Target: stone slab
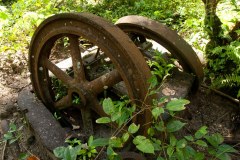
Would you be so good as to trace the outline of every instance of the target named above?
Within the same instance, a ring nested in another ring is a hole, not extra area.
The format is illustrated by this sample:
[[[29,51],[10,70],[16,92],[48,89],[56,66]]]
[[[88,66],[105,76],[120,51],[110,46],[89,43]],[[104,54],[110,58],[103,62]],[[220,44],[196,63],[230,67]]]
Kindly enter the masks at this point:
[[[18,98],[18,105],[23,112],[25,113],[26,117],[34,131],[40,139],[44,147],[51,151],[57,147],[62,146],[64,145],[65,139],[67,135],[67,131],[63,128],[61,126],[58,121],[54,118],[50,111],[46,108],[42,102],[36,98],[34,94],[27,88],[26,88],[20,92]]]

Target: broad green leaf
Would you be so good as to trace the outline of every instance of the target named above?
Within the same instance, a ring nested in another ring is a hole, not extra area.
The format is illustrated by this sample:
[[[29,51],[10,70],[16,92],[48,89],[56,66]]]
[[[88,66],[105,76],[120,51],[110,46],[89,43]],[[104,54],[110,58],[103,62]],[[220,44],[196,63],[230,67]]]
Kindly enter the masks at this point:
[[[93,141],[93,136],[91,135],[88,140],[88,145],[91,146]]]
[[[58,158],[63,158],[64,157],[64,153],[66,149],[66,147],[58,147],[53,150],[54,155]]]
[[[216,154],[216,158],[220,159],[221,160],[232,160],[232,159],[229,154],[225,153],[221,153],[217,155]]]
[[[182,140],[177,141],[176,147],[179,148],[185,148],[187,145],[187,141],[184,139],[180,139]]]
[[[219,151],[223,153],[227,153],[225,152],[231,153],[235,153],[238,151],[231,146],[226,144],[221,144],[218,148]]]
[[[171,111],[181,111],[185,109],[185,105],[190,103],[190,101],[183,99],[176,99],[178,100],[173,100],[167,103],[166,108],[167,109]]]
[[[101,146],[105,146],[109,144],[109,138],[98,138],[94,140],[93,139],[92,146],[98,147]]]
[[[167,151],[168,156],[171,157],[173,155],[174,151],[174,147],[172,146],[168,146]]]
[[[133,139],[133,143],[135,144],[137,149],[144,153],[150,153],[154,154],[154,147],[151,141],[145,137],[143,136],[138,136]]]
[[[185,139],[192,142],[193,140],[194,142],[194,140],[193,136],[184,136]]]
[[[119,119],[122,115],[121,111],[119,112],[115,112],[111,115],[111,119],[113,122]]]
[[[4,140],[7,141],[11,139],[13,139],[13,134],[10,132],[6,132],[8,133],[4,134]]]
[[[152,139],[155,152],[156,151],[160,151],[161,149],[161,141],[159,139],[153,138]]]
[[[157,107],[152,110],[152,114],[155,119],[156,121],[158,117],[163,113],[164,113],[164,109],[161,107]]]
[[[75,157],[74,153],[71,152],[72,148],[71,146],[67,148],[65,149],[67,150],[65,150],[63,159],[66,160],[76,160],[77,154]],[[75,152],[75,154],[76,154],[76,153]]]
[[[109,146],[113,147],[114,148],[119,148],[123,147],[123,144],[120,138],[118,137],[111,137],[109,140]]]
[[[165,131],[165,128],[164,123],[165,122],[161,121],[155,124],[155,129],[156,127],[157,131],[162,131],[160,132]]]
[[[196,152],[192,147],[188,146],[187,145],[184,149],[184,152],[187,157],[186,158],[190,159],[190,157],[194,157],[196,153]]]
[[[0,12],[0,19],[7,20],[5,19],[9,18],[7,14],[3,12]]]
[[[197,152],[194,157],[194,160],[204,160],[205,158],[204,153],[198,152]]]
[[[197,140],[195,143],[200,146],[203,147],[208,147],[207,143],[201,140]]]
[[[186,125],[186,123],[182,123],[182,122],[178,120],[174,120],[169,122],[168,121],[166,128],[167,128],[167,132],[175,132],[179,130],[184,126]]]
[[[176,137],[172,134],[170,134],[170,145],[174,147],[175,146],[176,146],[177,141]]]
[[[113,103],[111,99],[112,98],[107,98],[103,100],[103,109],[106,114],[111,115],[113,113],[114,113],[115,108]]]
[[[102,118],[98,118],[96,121],[96,123],[101,124],[110,123],[111,121],[112,120],[108,117],[101,117]]]
[[[177,148],[176,150],[177,160],[185,160],[186,158],[184,155],[184,154],[182,150],[182,149]]]
[[[10,123],[9,128],[10,126],[9,132],[15,132],[17,130],[17,126],[13,123]]]
[[[148,81],[150,83],[150,87],[148,88],[152,89],[158,85],[158,80],[156,75],[152,75]]]
[[[128,127],[128,132],[130,132],[132,134],[136,133],[139,129],[140,127],[140,125],[135,125],[137,124],[133,123]]]
[[[202,126],[195,134],[196,135],[194,135],[196,139],[199,139],[206,135],[208,133],[207,128],[206,126]]]
[[[147,129],[149,130],[147,132],[150,137],[154,136],[155,134],[155,130],[151,127]]]
[[[124,133],[122,137],[122,141],[125,142],[129,139],[129,133],[127,132],[128,133]]]
[[[222,143],[223,143],[224,139],[222,135],[218,133],[214,133],[216,134],[212,134],[211,136],[205,136],[206,140],[213,146],[216,147]]]
[[[107,150],[107,155],[109,156],[113,156],[117,155],[117,154],[110,145],[109,147],[108,145]]]

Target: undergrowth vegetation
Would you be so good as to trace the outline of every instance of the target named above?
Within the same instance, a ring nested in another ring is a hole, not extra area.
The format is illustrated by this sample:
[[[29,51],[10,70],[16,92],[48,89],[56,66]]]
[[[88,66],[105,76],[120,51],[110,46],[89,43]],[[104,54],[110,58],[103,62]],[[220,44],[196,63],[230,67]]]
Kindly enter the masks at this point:
[[[9,59],[14,57],[14,55],[19,54],[27,55],[30,41],[36,29],[43,20],[52,15],[65,12],[90,12],[105,18],[114,23],[121,17],[128,15],[142,15],[158,21],[177,31],[187,42],[193,46],[196,52],[205,54],[207,62],[205,71],[206,75],[205,82],[215,88],[221,88],[235,98],[240,98],[240,17],[239,2],[232,0],[224,0],[220,2],[216,10],[215,19],[219,18],[218,33],[214,30],[212,18],[207,19],[209,15],[205,14],[206,10],[204,3],[200,0],[187,0],[183,1],[179,0],[170,1],[166,0],[95,0],[90,1],[86,0],[14,0],[8,1],[0,0],[0,54],[7,55]],[[237,151],[230,146],[223,144],[223,137],[217,133],[210,135],[205,126],[201,127],[197,132],[192,135],[177,136],[180,130],[184,128],[187,124],[177,117],[178,112],[185,110],[185,106],[189,101],[182,99],[174,100],[170,101],[164,98],[155,100],[153,106],[148,106],[147,108],[153,116],[153,120],[147,136],[137,135],[140,126],[134,123],[129,124],[134,116],[135,112],[136,106],[126,107],[122,106],[129,105],[129,101],[125,99],[117,102],[108,98],[103,101],[103,110],[110,116],[97,119],[96,123],[117,123],[119,127],[116,133],[120,133],[126,125],[127,127],[123,134],[115,134],[108,138],[97,138],[90,136],[88,142],[84,143],[79,140],[68,140],[69,146],[55,149],[54,153],[58,158],[65,159],[94,159],[98,154],[97,147],[105,147],[107,156],[111,159],[119,159],[117,151],[124,146],[124,143],[131,140],[139,152],[147,156],[154,155],[157,160],[170,159],[207,159],[211,158],[224,160],[229,158],[229,153],[233,153]],[[149,62],[150,66],[157,69],[153,71],[153,75],[159,76],[161,72],[168,72],[172,66],[166,66],[162,69],[156,62]],[[14,141],[18,138],[11,135],[16,130],[13,124],[10,131],[5,136],[6,141]],[[167,114],[171,118],[167,121],[164,121],[160,118]],[[56,99],[63,96],[59,94]],[[61,85],[57,80],[56,85]],[[77,97],[75,103],[79,103]],[[160,134],[162,139],[158,139]]]
[[[65,12],[90,12],[105,18],[114,23],[122,16],[131,15],[142,15],[158,21],[167,25],[178,32],[181,35],[191,44],[200,55],[205,53],[207,58],[207,67],[206,71],[207,83],[212,85],[214,87],[221,88],[232,91],[231,96],[235,97],[240,96],[239,87],[239,67],[239,26],[231,33],[238,37],[234,41],[229,35],[235,24],[239,23],[239,2],[234,0],[230,1],[226,0],[222,1],[218,4],[216,12],[221,21],[221,32],[214,36],[224,40],[225,43],[219,43],[217,42],[210,47],[210,51],[204,51],[211,37],[210,31],[212,22],[204,23],[205,13],[205,7],[203,1],[199,0],[190,1],[190,0],[185,1],[175,0],[174,1],[158,0],[151,1],[149,0],[129,0],[131,1],[123,0],[118,1],[114,0],[57,0],[52,1],[48,0],[16,0],[6,1],[2,0],[0,3],[0,54],[7,54],[8,58],[13,58],[15,54],[27,54],[30,41],[33,34],[38,25],[46,18],[54,14]]]

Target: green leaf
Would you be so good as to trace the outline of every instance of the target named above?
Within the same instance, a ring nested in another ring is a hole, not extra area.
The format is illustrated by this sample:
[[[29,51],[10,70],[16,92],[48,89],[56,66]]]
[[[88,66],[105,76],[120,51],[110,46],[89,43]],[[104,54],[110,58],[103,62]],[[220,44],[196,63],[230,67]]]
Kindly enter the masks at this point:
[[[161,132],[165,131],[165,128],[164,123],[165,122],[161,121],[155,124],[155,129],[156,127],[157,131],[161,131]]]
[[[10,132],[6,132],[8,133],[4,134],[4,140],[7,141],[11,139],[13,139],[13,134]]]
[[[127,132],[128,133],[124,133],[122,137],[122,141],[125,142],[129,139],[129,133]]]
[[[62,158],[64,160],[76,160],[79,150],[79,147],[75,147],[69,146],[67,147],[59,147],[53,150],[54,154],[57,158]]]
[[[217,146],[221,144],[222,142],[223,144],[224,139],[221,134],[217,133],[214,134],[210,136],[205,136],[205,138],[210,144],[216,148],[217,148]]]
[[[145,137],[143,136],[138,136],[133,139],[133,143],[136,145],[137,149],[144,153],[150,153],[154,154],[154,147],[151,141]]]
[[[149,130],[147,132],[150,137],[153,137],[155,134],[155,130],[151,127],[147,129]]]
[[[229,153],[234,153],[239,152],[231,146],[226,144],[223,144],[219,146],[218,149],[220,152],[224,153],[228,152]]]
[[[170,134],[170,145],[174,147],[175,145],[176,147],[177,140],[173,134]]]
[[[176,147],[179,148],[185,148],[187,145],[187,141],[184,139],[180,139],[182,140],[177,141]]]
[[[26,153],[21,153],[18,158],[18,160],[25,160],[30,156]]]
[[[135,123],[132,123],[128,128],[128,132],[130,132],[132,134],[136,133],[139,129],[140,127],[139,123],[137,126]]]
[[[111,119],[113,122],[117,120],[122,116],[122,112],[115,112],[111,115]]]
[[[180,160],[185,160],[186,159],[183,153],[182,149],[177,148],[176,151],[177,159]]]
[[[116,151],[115,153],[112,147],[110,146],[108,146],[107,149],[107,155],[109,156],[113,156],[117,155]]]
[[[195,134],[195,138],[198,139],[202,138],[204,136],[208,133],[207,128],[206,126],[202,126]]]
[[[114,113],[115,108],[113,103],[111,99],[112,98],[107,98],[103,100],[103,109],[106,114],[111,115],[113,113]]]
[[[96,121],[96,123],[100,124],[104,124],[112,122],[110,121],[112,120],[108,117],[100,117],[102,118],[98,118]]]
[[[116,148],[120,148],[123,147],[123,144],[120,138],[118,137],[111,137],[109,140],[109,146]]]
[[[187,146],[184,148],[184,152],[187,157],[186,158],[186,159],[190,159],[190,158],[195,156],[196,152],[192,147],[188,146]]]
[[[7,14],[3,12],[0,12],[0,19],[1,19],[5,20],[9,18]]]
[[[88,140],[88,145],[91,146],[93,141],[93,136],[91,135]]]
[[[155,152],[156,151],[160,151],[161,149],[161,141],[159,139],[153,138],[152,139]]]
[[[198,152],[197,152],[194,157],[194,160],[204,160],[205,158],[204,153]]]
[[[53,150],[54,155],[58,158],[63,158],[64,157],[64,153],[66,149],[66,147],[58,147]]]
[[[158,157],[157,160],[166,160],[164,158],[160,157]]]
[[[174,151],[174,147],[172,146],[168,146],[167,151],[168,156],[171,157],[173,155]]]
[[[155,119],[156,121],[158,117],[163,113],[164,113],[164,109],[161,107],[157,107],[152,110],[152,114]]]
[[[182,123],[182,122],[177,120],[173,120],[169,122],[168,121],[166,128],[167,128],[167,132],[175,132],[179,130],[184,126],[186,125],[186,123]]]
[[[207,143],[201,140],[197,140],[195,143],[200,146],[203,147],[208,147]]]
[[[9,129],[10,127],[9,132],[15,132],[17,130],[17,126],[13,123],[11,123],[10,122]]]
[[[185,139],[192,142],[193,140],[194,142],[194,140],[193,136],[184,136]]]
[[[98,138],[94,140],[93,139],[92,146],[98,147],[101,146],[105,146],[109,144],[109,138]]]
[[[185,109],[185,105],[190,103],[190,101],[183,99],[179,99],[177,100],[173,100],[167,103],[166,108],[167,109],[171,111],[181,111]]]
[[[221,160],[232,160],[232,159],[229,154],[225,153],[221,153],[221,154],[216,155],[216,159],[217,158]]]
[[[150,87],[148,88],[152,89],[158,85],[158,80],[156,75],[152,75],[148,81],[150,83]]]

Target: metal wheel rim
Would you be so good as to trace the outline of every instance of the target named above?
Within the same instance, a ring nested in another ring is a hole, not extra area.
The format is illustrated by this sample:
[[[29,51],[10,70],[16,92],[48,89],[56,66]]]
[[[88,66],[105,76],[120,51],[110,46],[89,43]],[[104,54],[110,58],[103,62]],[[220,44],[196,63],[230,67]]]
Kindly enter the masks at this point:
[[[30,44],[29,57],[30,75],[33,87],[36,94],[43,102],[47,106],[51,109],[53,109],[54,103],[47,88],[48,84],[44,80],[48,77],[46,64],[50,63],[39,60],[42,58],[46,61],[49,55],[44,52],[50,50],[46,44],[52,43],[51,38],[60,36],[64,33],[65,34],[80,36],[84,35],[92,41],[102,47],[107,56],[113,61],[117,70],[127,87],[130,98],[140,106],[144,99],[146,104],[150,103],[150,99],[146,97],[148,86],[147,80],[151,77],[150,71],[144,59],[140,54],[139,50],[135,46],[133,42],[119,29],[101,18],[89,13],[65,13],[53,16],[47,19],[39,26],[34,35]],[[144,113],[145,119],[138,123],[145,123],[150,121],[151,117],[149,113]],[[124,62],[118,58],[128,60],[128,63]]]
[[[124,31],[127,32],[131,32],[140,34],[155,41],[164,47],[169,51],[170,51],[172,55],[178,59],[185,72],[193,73],[196,77],[193,88],[194,90],[198,88],[204,76],[203,69],[202,65],[198,57],[190,45],[174,31],[170,29],[164,25],[148,18],[141,16],[132,15],[130,16],[126,16],[119,19],[115,24],[119,27]]]

